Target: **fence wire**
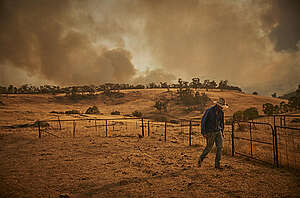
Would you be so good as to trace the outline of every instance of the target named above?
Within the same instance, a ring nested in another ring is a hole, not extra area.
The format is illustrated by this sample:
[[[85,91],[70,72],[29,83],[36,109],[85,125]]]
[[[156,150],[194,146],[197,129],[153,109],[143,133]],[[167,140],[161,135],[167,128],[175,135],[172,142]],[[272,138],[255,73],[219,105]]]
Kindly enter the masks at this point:
[[[278,137],[278,157],[279,165],[285,167],[297,169],[300,169],[300,129],[298,128],[282,127],[278,126],[277,125],[276,130]]]

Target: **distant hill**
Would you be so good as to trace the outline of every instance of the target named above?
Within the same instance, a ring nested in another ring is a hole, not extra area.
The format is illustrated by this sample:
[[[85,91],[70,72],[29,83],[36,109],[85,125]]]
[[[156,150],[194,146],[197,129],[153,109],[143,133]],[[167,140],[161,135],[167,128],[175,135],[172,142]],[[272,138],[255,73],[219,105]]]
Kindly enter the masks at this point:
[[[297,92],[295,91],[288,93],[281,96],[279,98],[285,99],[289,99],[290,98],[295,97]]]
[[[287,99],[289,99],[293,97],[296,97],[297,96],[297,92],[300,92],[300,85],[299,85],[297,90],[283,95],[278,98]]]

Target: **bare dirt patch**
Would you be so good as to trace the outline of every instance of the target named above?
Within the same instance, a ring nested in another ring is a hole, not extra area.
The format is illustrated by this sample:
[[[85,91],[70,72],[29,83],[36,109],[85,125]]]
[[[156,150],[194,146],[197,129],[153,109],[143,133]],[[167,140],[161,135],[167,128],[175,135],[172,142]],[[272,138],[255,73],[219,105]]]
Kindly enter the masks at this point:
[[[66,138],[62,139],[49,137],[38,139],[31,134],[20,131],[17,133],[2,130],[0,138],[0,155],[1,159],[0,166],[0,197],[57,197],[61,194],[67,193],[72,197],[210,197],[214,196],[223,197],[265,197],[298,196],[300,192],[300,177],[291,172],[280,169],[276,169],[237,157],[224,156],[222,161],[226,168],[220,171],[214,169],[214,153],[210,154],[209,158],[205,160],[202,167],[198,168],[196,162],[203,147],[189,147],[182,144],[169,142],[165,143],[151,137],[140,139],[136,137],[92,137]]]

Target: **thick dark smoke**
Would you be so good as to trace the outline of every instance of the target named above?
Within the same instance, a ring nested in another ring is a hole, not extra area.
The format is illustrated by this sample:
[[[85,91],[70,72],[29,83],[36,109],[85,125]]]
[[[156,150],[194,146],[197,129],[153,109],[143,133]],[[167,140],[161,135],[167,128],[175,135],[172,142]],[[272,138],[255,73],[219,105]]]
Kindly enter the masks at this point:
[[[92,24],[96,23],[84,13],[76,12],[71,1],[66,0],[12,1],[1,1],[0,8],[0,62],[3,73],[1,79],[8,79],[7,75],[13,80],[17,74],[4,72],[8,70],[6,67],[15,67],[25,71],[29,75],[64,85],[73,84],[98,84],[101,82],[126,82],[130,80],[135,73],[135,69],[131,61],[132,56],[129,51],[119,48],[122,43],[119,38],[113,38],[116,49],[109,50],[102,45],[95,45],[88,34],[84,33],[84,27],[80,27],[81,24]],[[97,29],[97,33],[104,36],[115,31],[119,27],[114,27],[107,24],[100,29]],[[79,7],[75,8],[79,10]]]
[[[257,91],[261,94],[269,95],[273,92],[282,93],[296,88],[299,83],[300,76],[299,27],[299,0],[188,0],[162,0],[158,1],[146,0],[89,0],[85,1],[69,0],[30,0],[22,1],[0,0],[0,68],[2,72],[0,76],[0,83],[5,84],[17,82],[22,82],[22,78],[35,82],[45,83],[50,82],[61,85],[80,84],[97,84],[105,82],[123,82],[146,83],[154,81],[169,81],[179,77],[189,81],[193,77],[205,76],[209,79],[220,80],[224,79],[249,91]],[[144,73],[139,70],[145,70],[145,65],[151,68]]]
[[[276,13],[277,11],[278,19],[278,24],[272,31],[270,35],[271,37],[275,42],[275,49],[278,50],[299,50],[297,46],[297,44],[300,40],[300,1],[298,0],[277,0],[274,2],[274,6],[272,11]]]
[[[133,83],[138,84],[138,83],[147,84],[154,82],[155,83],[166,82],[168,83],[176,81],[176,76],[170,73],[165,72],[163,69],[157,69],[153,70],[147,69],[146,71],[141,74],[133,80]]]

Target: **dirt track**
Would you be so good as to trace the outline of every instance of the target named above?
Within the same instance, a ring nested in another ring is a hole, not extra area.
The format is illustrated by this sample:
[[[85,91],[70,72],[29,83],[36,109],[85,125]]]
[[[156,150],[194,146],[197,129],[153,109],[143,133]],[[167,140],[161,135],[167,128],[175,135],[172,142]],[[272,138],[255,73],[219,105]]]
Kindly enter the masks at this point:
[[[190,147],[170,142],[165,143],[151,137],[147,137],[143,139],[132,137],[92,137],[68,138],[60,139],[51,136],[39,139],[35,136],[21,131],[17,132],[6,132],[2,131],[0,135],[0,155],[1,159],[0,166],[0,197],[57,197],[62,194],[67,194],[71,197],[214,197],[296,197],[300,195],[300,177],[291,172],[280,169],[276,169],[244,159],[236,157],[224,156],[222,162],[226,169],[220,171],[214,169],[214,153],[210,154],[201,168],[195,166],[202,147]]]

